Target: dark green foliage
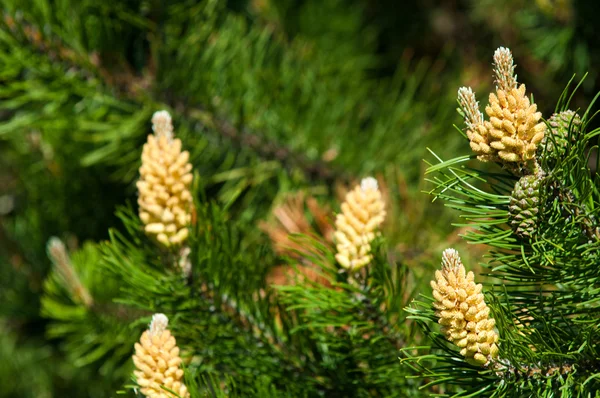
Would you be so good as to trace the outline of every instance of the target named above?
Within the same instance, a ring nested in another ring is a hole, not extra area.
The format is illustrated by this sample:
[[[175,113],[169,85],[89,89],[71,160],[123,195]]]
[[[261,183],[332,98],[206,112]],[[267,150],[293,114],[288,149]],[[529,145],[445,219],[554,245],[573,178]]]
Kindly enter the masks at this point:
[[[38,398],[50,397],[51,383],[50,372],[46,363],[51,357],[51,352],[48,347],[19,343],[17,337],[12,333],[3,325],[0,329],[0,355],[3,359],[0,365],[0,381],[4,387],[2,392],[3,396],[9,397],[10,396],[28,398],[40,397]]]
[[[413,293],[404,291],[408,270],[400,264],[388,264],[384,257],[378,256],[367,273],[355,278],[345,274],[340,275],[329,264],[333,264],[333,254],[327,248],[320,248],[311,260],[320,265],[319,269],[332,287],[326,288],[320,283],[305,285],[283,286],[278,288],[284,306],[298,317],[298,325],[292,329],[292,335],[305,335],[308,341],[314,341],[312,348],[306,350],[326,372],[320,378],[328,394],[344,396],[403,396],[416,392],[416,386],[405,379],[405,370],[397,365],[398,351],[411,336],[402,309],[402,304],[408,301]],[[327,385],[338,386],[333,390]]]

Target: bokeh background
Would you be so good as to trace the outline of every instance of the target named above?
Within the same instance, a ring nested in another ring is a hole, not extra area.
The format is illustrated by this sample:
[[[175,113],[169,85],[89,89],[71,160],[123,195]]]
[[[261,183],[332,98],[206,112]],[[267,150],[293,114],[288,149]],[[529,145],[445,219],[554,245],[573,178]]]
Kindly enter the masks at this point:
[[[51,267],[44,248],[50,236],[59,236],[73,249],[108,238],[108,228],[122,228],[114,215],[118,206],[135,202],[135,183],[141,145],[149,131],[150,114],[164,107],[173,112],[176,131],[190,150],[209,197],[229,207],[245,223],[258,225],[252,238],[268,244],[268,236],[259,228],[289,193],[301,191],[335,207],[345,186],[368,174],[376,175],[384,182],[391,207],[386,234],[397,256],[417,268],[435,264],[441,248],[460,244],[452,213],[429,199],[424,175],[425,161],[434,159],[428,148],[444,159],[468,153],[468,146],[453,125],[462,123],[456,111],[456,92],[460,86],[469,85],[480,94],[492,91],[491,56],[498,46],[510,47],[515,57],[519,81],[527,85],[544,117],[549,117],[568,81],[584,79],[571,107],[585,109],[599,90],[600,2],[593,0],[458,0],[454,1],[330,0],[132,1],[68,0],[2,0],[0,36],[0,352],[0,397],[109,397],[128,379],[94,363],[94,352],[75,361],[72,350],[49,325],[48,315],[43,308],[45,280]],[[479,257],[478,247],[464,247],[465,256]]]

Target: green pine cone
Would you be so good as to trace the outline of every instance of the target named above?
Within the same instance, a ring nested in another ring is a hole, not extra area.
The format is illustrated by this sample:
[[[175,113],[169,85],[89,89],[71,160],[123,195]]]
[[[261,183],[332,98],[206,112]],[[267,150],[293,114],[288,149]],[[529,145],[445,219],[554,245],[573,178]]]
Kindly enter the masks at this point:
[[[556,159],[564,154],[569,143],[569,129],[570,125],[573,130],[570,135],[572,143],[576,137],[576,133],[579,129],[582,123],[581,118],[578,114],[571,110],[567,110],[562,112],[553,114],[548,121],[551,128],[547,132],[540,145],[538,148],[538,157],[542,154],[543,148],[546,147],[546,156]],[[554,139],[550,139],[547,137],[551,134]]]
[[[541,179],[535,175],[529,175],[523,177],[516,183],[510,198],[509,210],[510,218],[510,223],[514,232],[521,238],[531,237],[534,233],[538,217],[540,198],[540,191]]]

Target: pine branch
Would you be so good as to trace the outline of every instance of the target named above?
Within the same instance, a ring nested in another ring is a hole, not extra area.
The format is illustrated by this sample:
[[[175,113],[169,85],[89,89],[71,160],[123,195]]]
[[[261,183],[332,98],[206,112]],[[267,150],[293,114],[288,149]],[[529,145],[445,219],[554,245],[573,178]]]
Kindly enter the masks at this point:
[[[471,148],[482,161],[493,161],[505,171],[500,173],[467,164],[473,156],[464,156],[445,161],[436,156],[439,162],[428,169],[434,187],[430,193],[445,200],[448,206],[459,210],[466,222],[456,225],[470,227],[475,230],[464,237],[471,242],[485,244],[491,248],[487,265],[494,292],[487,297],[493,316],[492,324],[495,349],[490,349],[489,322],[484,327],[479,324],[486,321],[485,303],[471,310],[476,298],[462,304],[467,288],[461,286],[465,274],[447,276],[449,270],[446,257],[432,284],[434,303],[418,302],[407,310],[432,342],[431,351],[426,354],[408,352],[406,361],[423,377],[431,377],[431,386],[446,383],[457,385],[456,396],[550,396],[560,391],[568,391],[569,396],[586,396],[598,389],[598,345],[594,336],[598,333],[597,291],[598,273],[598,225],[596,221],[599,198],[587,160],[591,140],[598,135],[597,129],[587,133],[589,109],[581,119],[575,112],[564,110],[552,116],[546,124],[538,123],[539,112],[530,118],[537,125],[513,127],[510,116],[518,102],[499,89],[490,96],[490,105],[485,109],[491,121],[479,119],[478,108],[471,91],[461,89],[459,95],[471,95],[470,101],[462,100],[463,109],[470,104],[467,132]],[[511,150],[515,138],[530,137],[527,159],[521,159],[501,151]],[[457,356],[457,350],[463,356],[478,350],[490,355],[479,357],[479,368]],[[502,61],[508,66],[496,71],[497,76],[512,75],[512,58]],[[428,326],[429,322],[442,324],[441,333]],[[483,300],[482,285],[478,285],[477,300]],[[510,78],[498,83],[509,86],[514,83]],[[499,49],[504,57],[511,55],[507,49]],[[567,94],[563,93],[559,102],[563,105]],[[518,128],[520,136],[510,137]],[[460,312],[453,312],[460,301]],[[493,158],[496,149],[501,157]],[[502,142],[494,141],[504,135]]]
[[[281,365],[287,368],[291,372],[297,374],[302,374],[306,372],[301,364],[291,360],[297,355],[292,352],[290,347],[281,340],[280,336],[264,322],[258,319],[250,312],[242,308],[236,303],[234,299],[224,294],[219,297],[215,297],[215,291],[208,284],[204,283],[198,290],[199,294],[198,298],[208,303],[214,308],[219,308],[225,317],[232,321],[241,334],[251,335],[256,340],[256,344],[261,344],[265,347],[272,349],[282,358],[287,358],[286,363]],[[272,298],[265,297],[256,297],[255,301],[259,306],[261,301],[271,302]]]
[[[566,206],[567,211],[571,213],[575,218],[581,222],[582,228],[587,236],[590,240],[600,241],[600,226],[593,215],[588,211],[586,209],[584,204],[583,210],[580,204],[576,202],[576,198],[573,192],[567,188],[560,186],[557,188],[558,192],[558,196]]]
[[[396,328],[391,325],[381,308],[375,305],[368,294],[360,294],[355,297],[361,302],[364,307],[364,315],[377,326],[377,330],[381,331],[392,347],[394,347],[398,350],[407,346],[404,336],[398,332]]]
[[[237,144],[239,148],[247,148],[253,151],[263,158],[280,162],[291,171],[292,168],[297,168],[303,171],[304,173],[311,181],[317,179],[330,184],[336,181],[349,181],[351,177],[344,171],[333,168],[322,161],[313,161],[303,154],[294,152],[284,145],[279,144],[274,141],[265,139],[261,134],[255,133],[246,128],[239,129],[226,120],[218,118],[213,114],[197,107],[187,109],[184,105],[184,114],[192,120],[200,121],[203,125],[207,126],[232,142]],[[175,106],[176,110],[181,107]]]
[[[38,27],[33,23],[26,20],[24,14],[18,14],[14,17],[4,11],[0,24],[18,40],[22,41],[33,49],[37,54],[45,57],[52,62],[64,64],[69,71],[77,71],[83,78],[88,79],[99,76],[95,67],[97,63],[93,56],[84,56],[82,53],[71,48],[61,40],[58,36],[49,34],[42,33]]]
[[[146,72],[140,77],[133,73],[130,67],[105,69],[101,54],[82,55],[80,51],[71,48],[54,35],[42,35],[35,25],[20,19],[17,24],[12,16],[5,14],[4,23],[13,34],[17,35],[21,34],[24,41],[40,54],[48,57],[49,61],[64,63],[69,70],[77,70],[83,79],[99,78],[106,89],[116,94],[119,99],[124,101],[148,105],[156,109],[166,107],[149,98],[147,94],[156,85],[155,66],[152,54],[148,54]],[[201,105],[194,106],[182,105],[185,101],[173,97],[167,92],[165,96],[171,107],[177,109],[192,122],[199,121],[230,141],[241,149],[248,149],[264,159],[280,161],[288,170],[299,169],[311,180],[315,179],[330,183],[340,180],[347,180],[351,178],[346,173],[335,169],[321,161],[312,161],[304,154],[294,152],[285,146],[264,138],[262,134],[252,133],[246,128],[239,129],[225,119],[217,117],[214,113],[208,111]]]

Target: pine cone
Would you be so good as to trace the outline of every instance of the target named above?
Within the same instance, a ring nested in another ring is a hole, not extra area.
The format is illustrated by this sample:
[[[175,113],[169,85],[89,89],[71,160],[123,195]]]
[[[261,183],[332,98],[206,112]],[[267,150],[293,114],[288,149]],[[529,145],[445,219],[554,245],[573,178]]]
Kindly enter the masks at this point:
[[[521,178],[516,184],[511,194],[509,208],[510,222],[513,229],[520,238],[531,237],[535,230],[538,217],[540,198],[540,187],[542,179],[535,175],[529,175]]]
[[[336,230],[334,235],[337,249],[336,259],[344,268],[355,271],[367,265],[371,260],[371,243],[375,236],[375,231],[384,220],[385,215],[384,204],[381,198],[381,193],[378,188],[377,180],[370,177],[362,180],[361,184],[347,194],[346,201],[341,205],[342,212],[336,216]]]
[[[470,141],[470,146],[473,151],[478,155],[478,159],[482,161],[494,160],[494,155],[496,151],[490,147],[487,129],[485,128],[484,124],[478,124],[480,125],[475,125],[471,128],[467,129],[467,136]]]
[[[487,130],[484,126],[483,121],[483,116],[479,110],[479,104],[476,99],[475,94],[470,87],[461,87],[458,91],[458,101],[463,112],[467,128],[466,133],[470,143],[471,149],[478,155],[478,159],[482,161],[493,159],[494,149],[489,147],[489,140]]]
[[[433,304],[443,332],[448,340],[461,348],[460,353],[469,360],[480,365],[484,365],[498,356],[498,348],[496,344],[498,336],[494,329],[496,320],[489,318],[490,311],[485,302],[481,284],[475,284],[473,271],[467,274],[457,251],[453,249],[446,249],[443,253],[442,269],[435,272],[436,280],[430,282],[435,300]]]
[[[135,344],[135,352],[133,359],[136,369],[134,374],[141,391],[147,398],[174,398],[176,396],[160,387],[163,386],[175,392],[182,398],[189,398],[189,393],[186,386],[182,383],[183,371],[179,367],[181,360],[175,338],[171,334],[166,328],[168,324],[168,318],[163,314],[154,314],[149,329],[142,334],[140,342]]]
[[[145,225],[145,232],[153,237],[165,247],[180,246],[188,237],[188,225],[190,224],[193,204],[190,188],[193,177],[191,173],[192,167],[189,161],[189,152],[181,151],[182,145],[180,139],[173,139],[171,119],[166,110],[154,114],[153,121],[155,135],[149,135],[147,143],[143,146],[142,163],[140,170],[140,180],[136,183],[139,193],[138,203],[140,207],[139,212],[140,218]]]
[[[526,95],[525,85],[518,85],[514,71],[515,67],[510,49],[499,47],[494,54],[494,71],[496,86],[496,93],[489,93],[489,105],[485,108],[490,120],[484,120],[473,92],[470,88],[461,87],[458,92],[458,102],[465,119],[466,131],[472,150],[477,154],[477,158],[482,161],[498,161],[508,163],[524,163],[535,158],[536,150],[545,135],[546,125],[540,121],[541,113],[537,111],[537,104],[531,104],[529,99]]]
[[[552,159],[556,159],[560,157],[564,154],[569,143],[569,136],[571,137],[571,142],[574,142],[577,136],[576,132],[578,131],[582,123],[580,116],[572,110],[569,110],[553,114],[548,121],[551,127],[550,132],[549,132],[553,139],[549,139],[547,135],[544,137],[538,150],[538,155],[542,155],[542,150],[545,146],[546,150],[545,155]],[[569,134],[569,129],[570,127],[573,131]]]
[[[483,122],[489,137],[489,146],[496,150],[500,159],[506,162],[524,162],[535,157],[537,147],[543,138],[547,127],[541,120],[541,113],[537,111],[537,104],[530,104],[529,98],[525,95],[526,89],[523,83],[518,89],[514,88],[509,91],[498,89],[496,94],[490,93],[489,98],[489,105],[485,108],[490,120]]]

